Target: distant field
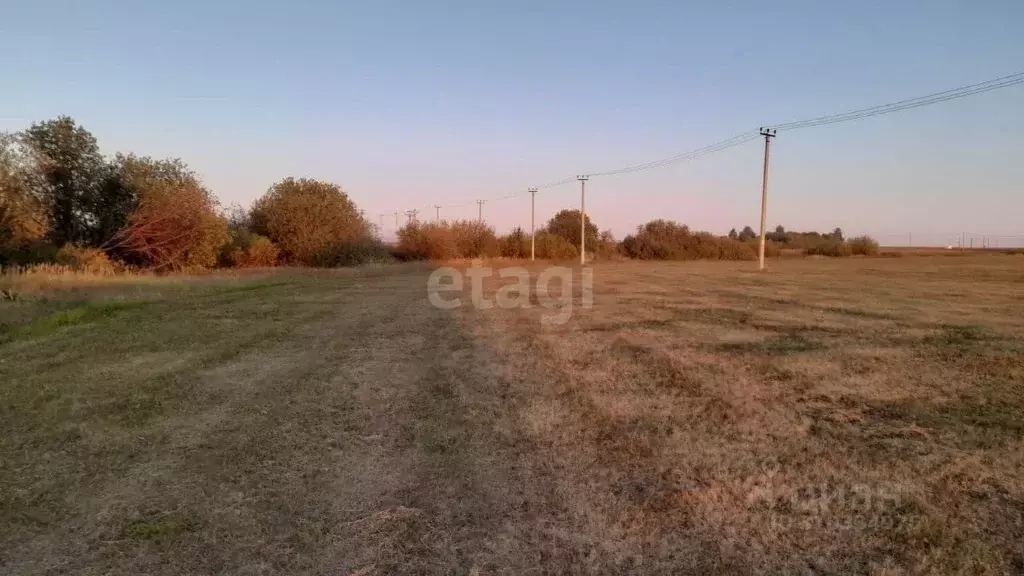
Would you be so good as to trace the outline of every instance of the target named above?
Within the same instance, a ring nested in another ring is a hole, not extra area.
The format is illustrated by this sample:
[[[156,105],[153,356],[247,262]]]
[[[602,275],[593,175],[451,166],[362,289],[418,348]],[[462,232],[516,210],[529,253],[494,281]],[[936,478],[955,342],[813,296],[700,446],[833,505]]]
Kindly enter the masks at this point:
[[[1007,247],[967,248],[936,246],[882,246],[883,252],[898,252],[904,255],[926,255],[973,256],[987,254],[1003,254],[1024,255],[1024,248],[1018,247]]]
[[[750,262],[614,263],[593,265],[594,307],[582,310],[578,283],[572,318],[562,326],[542,324],[543,307],[439,310],[427,304],[426,267],[402,266],[333,271],[283,270],[243,276],[155,277],[77,281],[0,278],[0,290],[15,285],[17,301],[0,301],[0,572],[13,574],[352,573],[451,573],[1012,574],[1024,571],[1024,257],[994,254],[959,258],[784,259],[760,275]],[[496,279],[485,283],[490,296],[505,282]]]

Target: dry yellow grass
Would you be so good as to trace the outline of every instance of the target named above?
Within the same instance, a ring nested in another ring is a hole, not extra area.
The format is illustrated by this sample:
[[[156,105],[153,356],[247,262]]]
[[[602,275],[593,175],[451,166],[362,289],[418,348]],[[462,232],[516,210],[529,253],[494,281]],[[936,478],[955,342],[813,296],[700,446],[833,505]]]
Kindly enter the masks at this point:
[[[1010,574],[1024,570],[1024,258],[1012,257],[775,262],[767,275],[734,263],[622,264],[595,267],[595,306],[560,327],[543,329],[539,310],[488,310],[467,315],[482,341],[490,341],[512,386],[508,394],[520,399],[526,437],[538,449],[529,466],[550,481],[561,511],[550,537],[567,537],[557,547],[575,551],[557,570],[581,571],[934,574],[961,573]]]
[[[565,326],[544,325],[539,308],[441,311],[427,304],[425,268],[401,265],[352,271],[266,271],[253,275],[180,280],[172,289],[86,287],[69,300],[61,289],[27,293],[25,302],[0,303],[0,572],[25,574],[264,573],[440,574],[613,573],[1011,574],[1024,572],[1024,258],[1009,256],[774,261],[767,275],[753,272],[749,263],[611,264],[594,266],[594,308],[579,309]]]

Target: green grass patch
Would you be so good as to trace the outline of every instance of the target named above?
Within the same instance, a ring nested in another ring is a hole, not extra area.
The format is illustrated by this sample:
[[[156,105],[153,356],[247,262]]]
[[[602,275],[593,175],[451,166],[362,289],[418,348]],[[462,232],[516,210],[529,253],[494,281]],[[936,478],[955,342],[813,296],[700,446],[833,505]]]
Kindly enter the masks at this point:
[[[10,341],[39,338],[51,335],[63,328],[91,323],[112,317],[122,312],[142,308],[150,303],[143,301],[99,301],[90,303],[68,310],[58,312],[37,320],[25,326],[0,333],[0,343],[5,343]]]
[[[820,309],[833,313],[847,316],[885,320],[890,320],[895,318],[892,314],[877,312],[859,308],[836,306],[827,306]]]
[[[276,282],[264,282],[248,284],[240,286],[233,286],[216,288],[210,292],[214,295],[218,295],[242,293],[261,291],[283,286],[288,286],[294,283],[286,281],[278,281]]]
[[[172,519],[160,519],[151,521],[138,520],[130,523],[124,528],[123,533],[124,537],[132,540],[147,541],[162,540],[174,537],[183,533],[192,531],[194,528],[193,523],[189,521],[179,521]]]
[[[749,354],[769,356],[778,356],[796,354],[818,350],[824,347],[821,344],[806,337],[798,332],[791,332],[760,340],[744,342],[728,342],[715,345],[717,351],[734,354]]]

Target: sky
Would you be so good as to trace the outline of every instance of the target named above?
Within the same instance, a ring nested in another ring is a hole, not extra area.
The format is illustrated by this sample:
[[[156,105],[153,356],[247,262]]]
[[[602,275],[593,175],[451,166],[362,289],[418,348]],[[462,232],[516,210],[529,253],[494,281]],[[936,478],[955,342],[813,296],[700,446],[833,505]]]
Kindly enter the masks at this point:
[[[623,167],[694,149],[759,127],[891,102],[1024,71],[1024,2],[1009,0],[694,2],[667,1],[321,0],[178,1],[0,0],[0,130],[18,130],[61,114],[70,115],[97,137],[104,153],[126,152],[185,160],[224,203],[248,204],[285,176],[335,181],[378,224],[383,217],[385,237],[394,233],[394,212],[420,208],[420,217],[434,217],[437,203],[443,218],[475,218],[482,198],[484,218],[500,231],[530,224],[530,195],[492,200],[569,176]],[[1024,237],[1024,143],[1024,85],[956,101],[842,124],[779,133],[772,144],[767,223],[796,230],[841,228],[848,234],[870,233],[886,243],[946,243],[962,233]],[[666,218],[718,233],[759,223],[763,142],[759,140],[699,159],[629,175],[593,179],[587,183],[587,213],[597,225],[621,237],[649,219]],[[538,225],[559,209],[580,206],[579,184],[574,182],[536,194]]]

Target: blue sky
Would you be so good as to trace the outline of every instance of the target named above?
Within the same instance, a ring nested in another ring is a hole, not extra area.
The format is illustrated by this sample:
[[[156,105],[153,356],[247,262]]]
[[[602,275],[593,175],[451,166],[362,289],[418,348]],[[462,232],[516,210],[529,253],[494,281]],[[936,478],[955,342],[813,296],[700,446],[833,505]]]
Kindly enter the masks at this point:
[[[170,2],[6,0],[0,25],[0,130],[16,130],[59,114],[70,114],[98,137],[104,151],[182,157],[224,201],[247,204],[275,181],[291,174],[337,181],[369,215],[437,204],[470,204],[442,211],[445,217],[476,217],[476,198],[491,198],[578,173],[620,167],[695,148],[757,127],[903,99],[1024,70],[1024,3],[1017,1],[751,2],[412,1]],[[1024,85],[899,114],[786,133],[773,142],[769,225],[889,235],[916,234],[919,241],[941,242],[962,229],[979,234],[1024,234],[1024,144]],[[650,218],[670,218],[719,233],[759,220],[761,143],[755,142],[698,160],[632,175],[591,180],[588,186],[588,212],[598,225],[623,235]],[[500,230],[529,223],[529,197],[485,204],[485,217]],[[538,220],[580,200],[576,184],[538,193]]]

